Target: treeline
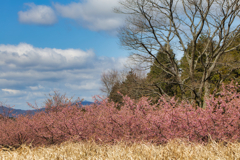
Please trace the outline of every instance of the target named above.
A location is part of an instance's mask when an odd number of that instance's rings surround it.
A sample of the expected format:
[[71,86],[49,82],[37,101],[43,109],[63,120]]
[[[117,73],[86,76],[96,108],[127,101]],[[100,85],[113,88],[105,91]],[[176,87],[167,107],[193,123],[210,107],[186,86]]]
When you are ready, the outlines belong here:
[[[238,25],[238,20],[240,9],[238,0],[227,1],[223,0],[210,0],[206,1],[184,0],[180,1],[168,0],[150,0],[146,1],[130,0],[122,0],[119,8],[114,9],[118,13],[128,15],[125,25],[119,31],[118,35],[122,46],[132,51],[132,56],[136,62],[148,64],[151,63],[151,70],[146,80],[148,86],[154,86],[152,94],[156,95],[175,96],[188,101],[192,103],[196,102],[198,106],[205,108],[206,104],[206,100],[212,92],[217,91],[222,83],[227,83],[233,79],[238,81],[239,73],[239,53],[240,25]],[[175,57],[183,52],[183,56],[180,61]]]
[[[200,86],[204,69],[204,65],[199,60],[196,65],[196,69],[194,81],[194,84],[190,84],[193,82],[188,78],[189,72],[189,65],[186,58],[186,54],[179,60],[177,65],[181,71],[181,77],[184,81],[184,85],[182,86],[184,89],[184,93],[182,93],[180,86],[175,77],[168,73],[158,66],[158,61],[168,67],[172,67],[171,66],[166,54],[159,50],[156,55],[156,59],[151,63],[150,67],[148,74],[140,68],[132,69],[128,72],[124,71],[111,70],[103,73],[101,78],[102,84],[101,91],[107,94],[108,97],[111,101],[121,103],[122,101],[122,97],[126,95],[134,99],[138,99],[144,96],[151,98],[153,102],[157,102],[161,96],[170,97],[174,97],[190,101],[193,99],[191,99],[192,89],[188,86],[193,85],[196,89]],[[209,88],[209,94],[218,94],[220,86],[224,83],[229,84],[233,80],[240,83],[240,49],[238,46],[237,48],[221,56],[214,70],[209,77],[208,82]],[[197,48],[200,53],[204,48],[207,43],[208,39],[207,35],[202,34],[196,44]],[[234,40],[233,46],[237,46],[240,42],[240,38]],[[209,50],[215,46],[217,42],[213,41],[209,47]],[[190,49],[192,44],[188,44],[189,48],[187,48],[189,55],[191,51]],[[202,92],[201,99],[202,103],[204,96]],[[202,59],[207,59],[203,55]],[[172,56],[174,51],[171,49]]]

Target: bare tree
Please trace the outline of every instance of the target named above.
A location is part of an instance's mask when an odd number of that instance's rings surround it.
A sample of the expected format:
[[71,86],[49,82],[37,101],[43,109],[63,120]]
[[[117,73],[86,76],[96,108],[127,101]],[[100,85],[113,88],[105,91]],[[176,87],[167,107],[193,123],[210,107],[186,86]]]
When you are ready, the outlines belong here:
[[107,94],[107,96],[109,96],[113,86],[118,82],[120,82],[122,78],[122,76],[120,72],[116,70],[109,70],[111,71],[103,72],[101,76],[102,87],[100,89],[102,92]]
[[[132,55],[142,62],[150,62],[156,59],[157,63],[157,66],[167,73],[175,77],[176,82],[179,86],[183,98],[187,98],[193,101],[195,100],[201,106],[205,104],[200,100],[204,97],[209,97],[210,92],[209,85],[209,79],[216,66],[221,56],[235,49],[240,46],[240,44],[232,46],[233,41],[240,36],[239,28],[240,26],[237,22],[239,17],[240,5],[240,0],[123,0],[120,1],[121,7],[116,9],[116,12],[129,15],[126,21],[126,25],[120,29],[119,36],[122,45],[135,52]],[[176,54],[180,53],[184,53],[186,56],[188,64],[188,76],[185,78],[181,77],[181,70],[176,59]],[[202,51],[199,51],[196,44],[201,34],[205,34],[208,36],[208,40]],[[195,82],[196,65],[200,62],[204,69],[200,83],[200,85]],[[167,57],[169,63],[167,67],[157,59],[156,54],[160,49]],[[191,90],[191,97],[186,97],[185,91],[189,89]],[[176,53],[172,54],[170,50],[170,45]],[[185,81],[190,79],[191,83],[187,85]],[[211,45],[213,41],[217,44],[214,46]],[[190,52],[186,51],[190,49]]]
[[100,89],[103,93],[107,94],[107,96],[108,98],[111,92],[112,92],[113,88],[117,83],[120,85],[124,82],[129,74],[129,70],[137,77],[138,81],[131,82],[136,84],[134,84],[135,87],[131,86],[125,86],[125,88],[128,88],[132,90],[137,90],[141,89],[138,87],[137,89],[136,86],[137,86],[143,85],[141,84],[143,83],[139,81],[143,81],[146,77],[146,73],[138,68],[127,68],[124,70],[119,71],[117,70],[110,70],[106,72],[103,72],[101,76],[101,81],[102,85]]

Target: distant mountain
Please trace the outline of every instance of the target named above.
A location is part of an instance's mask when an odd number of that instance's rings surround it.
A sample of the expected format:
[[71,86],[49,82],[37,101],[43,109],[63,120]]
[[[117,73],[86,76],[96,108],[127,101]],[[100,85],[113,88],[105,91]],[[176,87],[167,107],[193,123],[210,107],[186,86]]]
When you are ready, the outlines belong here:
[[46,108],[42,108],[38,110],[25,110],[10,108],[8,108],[4,106],[0,106],[0,114],[10,117],[14,117],[21,114],[23,115],[28,114],[35,114],[37,112],[46,110],[44,109]]
[[[45,111],[45,108],[38,109],[34,110],[25,110],[10,108],[8,108],[4,106],[0,106],[0,114],[1,114],[5,115],[4,114],[9,117],[14,117],[21,114],[23,115],[30,114],[34,115],[36,113],[41,111]],[[82,105],[83,105],[83,106],[92,104],[93,102],[88,101],[84,101],[80,104]],[[12,111],[11,112],[11,113],[8,112]]]
[[83,105],[83,106],[92,104],[93,102],[88,101],[84,101],[80,103]]

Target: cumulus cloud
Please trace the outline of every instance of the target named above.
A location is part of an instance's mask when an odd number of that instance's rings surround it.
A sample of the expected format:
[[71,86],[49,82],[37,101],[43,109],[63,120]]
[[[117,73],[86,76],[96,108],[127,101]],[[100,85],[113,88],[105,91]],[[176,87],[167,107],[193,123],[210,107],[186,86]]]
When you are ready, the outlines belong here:
[[58,13],[63,17],[73,19],[79,22],[83,26],[96,31],[103,30],[107,31],[116,29],[117,28],[122,25],[123,25],[123,16],[115,13],[113,12],[113,8],[118,6],[119,5],[118,0],[85,0],[87,1],[82,1],[77,3],[75,2],[65,5],[63,5],[59,3],[53,3],[53,5],[57,12]]
[[66,93],[68,97],[74,96],[82,98],[88,98],[85,100],[91,100],[90,97],[101,93],[99,90],[101,83],[100,81],[101,73],[109,69],[124,69],[126,58],[116,58],[100,57],[96,56],[93,50],[84,51],[80,49],[67,49],[45,48],[38,48],[26,43],[21,43],[18,45],[0,45],[0,99],[4,101],[6,100],[9,105],[15,105],[15,108],[29,109],[25,102],[35,103],[35,101],[41,106],[46,99],[46,95],[56,90],[63,94]]
[[19,20],[21,23],[32,24],[47,25],[51,25],[57,22],[57,17],[54,11],[51,7],[44,5],[36,5],[33,3],[25,3],[25,7],[26,5],[28,8],[28,10],[24,11],[20,11],[18,12]]
[[65,69],[69,68],[90,67],[90,65],[88,62],[94,59],[95,55],[93,51],[92,50],[84,51],[83,51],[79,49],[66,49],[66,50],[51,48],[36,48],[29,44],[24,43],[20,43],[20,44],[16,46],[12,45],[0,45],[0,51],[4,58],[0,60],[0,66],[8,67],[10,69],[16,69],[20,67],[23,68],[27,69],[48,70],[48,71],[53,70]]

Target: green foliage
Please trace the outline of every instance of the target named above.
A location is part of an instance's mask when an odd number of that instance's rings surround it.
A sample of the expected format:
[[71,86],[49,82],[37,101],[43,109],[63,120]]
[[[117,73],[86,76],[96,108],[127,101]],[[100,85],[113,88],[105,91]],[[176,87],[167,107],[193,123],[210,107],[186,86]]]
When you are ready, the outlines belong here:
[[119,82],[115,83],[115,84],[112,88],[112,89],[108,98],[112,101],[116,103],[118,103],[122,102],[122,96],[117,92],[121,92],[120,91],[121,84]]
[[[192,51],[191,49],[193,48],[191,43],[189,43],[187,49],[187,51],[183,56],[180,61],[181,75],[182,80],[184,80],[185,84],[184,88],[186,97],[191,97],[192,89],[196,89],[197,90],[201,82],[202,76],[203,76],[204,68],[202,62],[205,62],[206,56],[204,55],[200,56],[202,57],[198,59],[195,71],[193,77],[194,75],[194,82],[192,82],[189,76],[190,76],[190,68],[189,64],[187,60],[187,56],[191,57],[192,55]],[[203,34],[199,37],[199,38],[196,45],[196,50],[197,54],[195,55],[194,60],[196,61],[199,56],[199,53],[202,53],[204,48],[206,47],[206,42],[207,44],[208,39],[207,35]],[[209,47],[209,52],[215,44],[215,42],[212,42]],[[204,95],[200,95],[201,97]],[[193,88],[190,88],[191,87]]]
[[[210,76],[208,80],[210,84],[210,90],[212,94],[214,90],[219,90],[219,88],[222,82],[228,84],[233,80],[240,82],[240,71],[239,67],[240,57],[240,48],[236,49],[231,51],[223,54],[218,61],[214,70]],[[203,63],[201,62],[205,62],[206,56],[202,55],[200,59],[198,60],[194,75],[195,82],[194,86],[197,90],[201,82],[204,70]],[[186,54],[184,54],[180,61],[180,66],[182,71],[181,75],[182,79],[186,79],[185,84],[190,86],[191,82],[189,78],[188,80],[189,72],[189,65],[187,61]],[[197,56],[195,57],[195,61],[199,55],[199,53],[202,53],[204,48],[206,47],[206,42],[207,44],[208,39],[207,35],[203,34],[202,34],[197,42]],[[211,52],[216,45],[216,41],[212,41],[209,46],[207,52]],[[240,38],[237,38],[232,44],[229,48],[231,48],[239,44],[240,42]],[[188,57],[189,56],[191,56],[191,44],[189,44],[187,50]],[[186,93],[189,97],[191,91],[186,88]]]
[[141,88],[140,87],[142,83],[142,79],[135,74],[131,69],[126,77],[126,80],[121,83],[119,82],[115,83],[115,84],[112,89],[109,96],[109,99],[114,102],[117,103],[117,102],[120,103],[122,102],[122,95],[124,96],[128,95],[130,98],[134,99],[138,99],[142,97],[143,96],[143,92]]
[[[175,78],[171,74],[167,73],[160,67],[158,62],[156,61],[158,60],[160,63],[166,67],[170,69],[171,65],[168,58],[167,59],[167,55],[160,51],[159,51],[156,56],[157,59],[155,59],[150,68],[150,71],[147,76],[147,81],[150,85],[152,90],[154,90],[150,96],[150,97],[155,99],[158,100],[159,98],[159,94],[161,95],[165,95],[166,94],[169,96],[180,96],[180,90],[178,85],[176,82]],[[173,56],[173,50],[171,48],[170,52],[172,53]],[[158,94],[154,94],[157,93],[158,93]]]
[[[212,75],[211,80],[213,84],[218,85],[221,80],[226,83],[230,83],[233,80],[240,82],[240,61],[240,49],[239,47],[221,56],[216,68],[215,72]],[[236,38],[229,48],[235,47],[235,46],[239,45],[240,41],[240,38]]]

